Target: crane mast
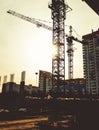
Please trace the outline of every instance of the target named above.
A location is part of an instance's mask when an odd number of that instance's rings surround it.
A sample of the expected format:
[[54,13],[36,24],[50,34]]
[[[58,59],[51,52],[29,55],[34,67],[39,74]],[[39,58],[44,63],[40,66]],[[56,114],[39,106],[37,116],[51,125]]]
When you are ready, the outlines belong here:
[[65,22],[64,22],[66,18],[66,5],[64,1],[65,0],[52,0],[52,2],[53,3],[49,4],[49,8],[50,8],[52,12],[53,28],[53,44],[54,48],[56,48],[55,52],[52,57],[52,87],[57,87],[57,90],[59,90],[59,85],[60,87],[61,83],[62,85],[65,79]]
[[70,26],[69,36],[67,38],[67,46],[68,44],[67,48],[68,60],[68,77],[69,79],[73,79],[73,51],[74,53],[73,46],[73,39],[71,39],[72,35],[72,26]]
[[70,36],[66,35],[67,39],[66,37],[67,43],[67,47],[68,61],[68,77],[69,79],[73,79],[73,51],[74,53],[73,46],[73,40],[82,44],[87,44],[86,41],[82,40],[82,41],[77,38],[76,39],[73,35],[72,37],[72,25],[71,27],[70,25],[69,30],[70,28],[69,35]]

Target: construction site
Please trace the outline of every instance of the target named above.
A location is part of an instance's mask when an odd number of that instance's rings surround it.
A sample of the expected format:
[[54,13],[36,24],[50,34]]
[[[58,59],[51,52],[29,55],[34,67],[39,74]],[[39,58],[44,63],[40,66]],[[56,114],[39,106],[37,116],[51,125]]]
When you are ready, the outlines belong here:
[[[45,130],[46,128],[52,130],[57,130],[61,129],[63,130],[68,129],[66,130],[83,129],[88,129],[92,127],[88,122],[90,113],[95,119],[95,115],[99,120],[99,115],[95,110],[97,111],[99,107],[99,66],[99,29],[95,30],[88,34],[84,34],[81,39],[72,35],[74,34],[72,25],[69,25],[69,33],[65,32],[67,13],[72,11],[72,7],[69,6],[65,0],[52,0],[48,5],[48,7],[51,12],[52,26],[50,26],[43,22],[43,20],[38,19],[27,16],[24,15],[11,9],[7,10],[6,12],[10,20],[10,14],[23,20],[31,23],[35,25],[39,28],[45,29],[51,31],[52,31],[52,47],[54,48],[52,53],[51,62],[52,63],[51,72],[45,70],[39,69],[39,71],[35,72],[36,80],[35,78],[36,85],[31,85],[33,84],[26,85],[25,79],[26,75],[26,71],[22,71],[21,75],[21,79],[19,84],[14,81],[14,74],[10,74],[10,80],[11,81],[7,82],[7,76],[4,76],[4,80],[2,86],[2,92],[0,96],[0,109],[6,109],[11,112],[19,112],[20,108],[24,108],[28,114],[29,111],[32,114],[44,114],[49,116],[46,123],[44,122],[40,124],[39,130]],[[79,44],[82,46],[83,72],[83,77],[79,77],[75,78],[74,75],[74,54],[75,56],[74,42]],[[97,14],[95,15],[99,15],[98,5],[98,1],[96,0],[96,2],[88,0],[81,0],[84,2]],[[57,120],[66,120],[63,114],[68,115],[72,115],[72,117],[69,117],[70,124],[67,126],[66,121],[65,123],[61,122],[59,125]],[[90,121],[93,125],[92,126],[99,128],[98,123],[91,118]],[[65,74],[68,69],[68,75]],[[88,111],[91,106],[92,110]],[[1,83],[1,76],[0,78],[0,85]],[[83,114],[79,114],[84,112],[84,116]],[[67,59],[65,58],[67,54]],[[74,118],[76,114],[76,119]],[[59,118],[57,115],[58,112]],[[71,120],[73,121],[71,124]]]
[[[52,72],[48,72],[51,73],[48,77],[47,75],[47,77],[43,75],[43,79],[41,82],[40,71],[35,73],[36,77],[36,83],[37,81],[37,75],[39,74],[38,82],[37,86],[41,89],[40,90],[45,91],[44,93],[48,92],[50,90],[60,91],[61,88],[65,90],[64,91],[70,91],[66,88],[70,87],[68,88],[72,89],[75,84],[77,89],[81,91],[82,91],[83,94],[87,93],[91,94],[98,94],[98,89],[99,85],[98,81],[99,70],[95,70],[97,73],[95,79],[98,79],[94,82],[97,84],[96,91],[94,90],[95,91],[88,90],[93,87],[88,88],[90,87],[86,84],[90,84],[89,82],[89,78],[91,78],[86,75],[89,75],[85,71],[87,68],[87,66],[85,66],[86,62],[85,60],[85,56],[81,56],[83,57],[83,72],[84,76],[82,78],[76,77],[78,78],[74,78],[74,54],[75,52],[73,44],[74,44],[74,40],[77,44],[77,42],[82,45],[82,48],[88,47],[87,44],[89,43],[87,43],[89,39],[84,36],[83,35],[82,40],[78,39],[77,37],[73,36],[73,28],[70,24],[69,28],[69,32],[67,35],[67,31],[65,34],[65,26],[66,14],[71,11],[72,11],[72,8],[64,1],[52,1],[52,4],[48,4],[48,8],[51,9],[52,27],[42,22],[43,20],[38,19],[29,17],[22,14],[16,12],[12,10],[8,10],[7,13],[22,19],[31,23],[37,26],[37,27],[46,29],[50,31],[52,31],[52,47],[54,48],[52,53]],[[87,1],[85,1],[98,15],[98,12],[94,4]],[[92,34],[86,34],[88,35],[92,35],[93,39],[95,36],[98,43],[98,31],[95,32],[92,32]],[[14,74],[11,74],[10,77],[10,82],[14,82]],[[25,85],[25,72],[23,76],[21,76],[21,81],[19,82],[23,82],[23,80]],[[46,80],[50,80],[50,85],[47,90],[46,82],[48,82]],[[6,83],[7,81],[7,76],[8,75],[4,76],[4,80],[3,83]],[[94,55],[94,59],[98,62],[99,59],[97,58],[96,58],[98,54],[97,53],[95,57]],[[68,70],[68,77],[66,80],[66,72]],[[85,55],[85,49],[83,52],[83,55]],[[42,70],[46,72],[43,73],[47,73],[47,71],[46,70]],[[75,90],[69,90],[72,91],[78,91],[74,89]],[[95,68],[97,68],[97,62]],[[86,82],[87,80],[88,77],[88,82]],[[97,50],[96,48],[95,52]],[[65,63],[68,62],[68,64]],[[78,81],[78,82],[75,81],[79,80]],[[96,36],[93,35],[95,34]],[[65,44],[66,41],[66,46]],[[1,82],[1,77],[0,80]],[[67,54],[67,58],[66,56]],[[79,88],[78,86],[79,84]]]

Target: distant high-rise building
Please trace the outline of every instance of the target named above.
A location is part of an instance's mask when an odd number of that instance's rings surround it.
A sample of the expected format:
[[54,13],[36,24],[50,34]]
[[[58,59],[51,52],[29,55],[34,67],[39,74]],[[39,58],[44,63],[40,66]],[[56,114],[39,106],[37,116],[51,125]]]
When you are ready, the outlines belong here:
[[86,91],[90,94],[99,94],[99,30],[94,32],[93,31],[89,34],[83,36],[83,40],[87,43],[85,44],[83,44],[83,63],[84,73],[84,77],[86,80]]
[[52,88],[52,74],[49,72],[41,70],[39,70],[39,87],[40,91],[41,91],[45,94],[49,92],[49,90],[53,89]]

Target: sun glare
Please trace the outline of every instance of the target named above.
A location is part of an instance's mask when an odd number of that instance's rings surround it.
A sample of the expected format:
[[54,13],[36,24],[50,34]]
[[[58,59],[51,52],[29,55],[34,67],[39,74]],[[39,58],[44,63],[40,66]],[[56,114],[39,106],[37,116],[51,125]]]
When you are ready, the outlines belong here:
[[54,45],[51,46],[51,51],[52,57],[56,56],[57,54],[57,47]]

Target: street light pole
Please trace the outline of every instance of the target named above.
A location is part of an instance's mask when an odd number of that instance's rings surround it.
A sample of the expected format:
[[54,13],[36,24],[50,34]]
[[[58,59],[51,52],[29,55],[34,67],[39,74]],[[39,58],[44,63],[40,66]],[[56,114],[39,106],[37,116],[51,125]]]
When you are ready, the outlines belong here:
[[36,86],[37,84],[37,78],[38,72],[35,72],[36,78]]

